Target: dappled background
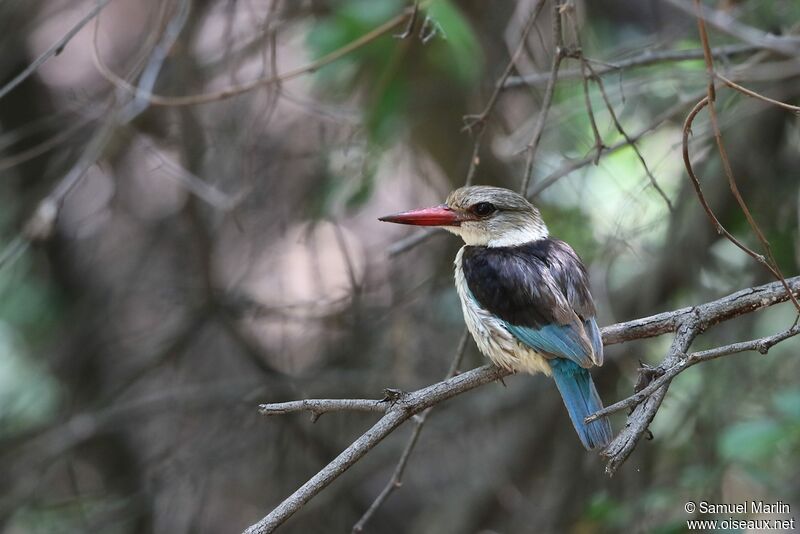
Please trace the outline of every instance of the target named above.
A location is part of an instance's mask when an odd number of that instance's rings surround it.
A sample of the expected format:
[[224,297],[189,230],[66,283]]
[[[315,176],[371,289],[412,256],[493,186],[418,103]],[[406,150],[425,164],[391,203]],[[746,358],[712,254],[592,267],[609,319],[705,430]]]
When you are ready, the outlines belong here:
[[[5,533],[103,532],[122,533],[238,532],[268,512],[375,422],[375,414],[333,413],[312,424],[306,414],[262,418],[257,404],[309,397],[381,398],[386,387],[413,391],[445,376],[465,326],[451,278],[457,239],[376,222],[379,215],[437,203],[474,172],[474,182],[520,189],[547,89],[554,47],[553,5],[547,2],[515,55],[536,1],[446,0],[423,2],[410,27],[411,3],[400,0],[146,0],[112,0],[64,46],[9,91],[8,84],[99,5],[91,1],[5,0],[0,6],[0,330],[0,528]],[[431,413],[399,487],[368,523],[367,533],[682,531],[685,501],[781,500],[800,510],[800,367],[797,340],[789,340],[762,356],[747,353],[696,366],[676,379],[651,428],[654,439],[642,442],[613,479],[604,476],[602,459],[581,449],[553,383],[542,377],[514,376],[453,399]],[[681,160],[681,125],[708,82],[690,2],[578,0],[562,8],[563,43],[573,56],[563,60],[527,191],[555,235],[571,243],[589,266],[601,326],[710,300],[773,279],[768,271],[714,231],[698,202]],[[795,114],[719,86],[717,109],[737,182],[786,277],[798,273],[800,124]],[[800,4],[791,0],[705,2],[720,18],[710,29],[717,69],[772,98],[796,104],[800,99],[800,56],[766,44],[792,41],[800,23]],[[284,532],[348,532],[388,481],[412,428],[407,423],[282,526]],[[725,181],[706,113],[694,122],[691,149],[705,192],[724,225],[755,249],[760,249]],[[670,340],[659,338],[609,347],[605,366],[593,373],[606,404],[630,395],[640,362],[661,362]],[[716,326],[696,340],[697,349],[780,332],[796,318],[789,303]],[[470,340],[461,370],[484,363]],[[494,100],[493,92],[512,56],[513,68]],[[591,69],[601,75],[602,86],[583,77]]]

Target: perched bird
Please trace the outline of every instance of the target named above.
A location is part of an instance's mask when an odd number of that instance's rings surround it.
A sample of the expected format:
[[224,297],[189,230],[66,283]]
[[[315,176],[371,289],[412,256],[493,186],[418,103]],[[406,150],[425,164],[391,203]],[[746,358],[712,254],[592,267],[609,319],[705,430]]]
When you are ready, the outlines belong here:
[[588,369],[603,363],[603,347],[586,270],[579,257],[567,243],[551,238],[538,210],[523,196],[501,187],[473,186],[454,190],[443,205],[381,217],[381,221],[413,225],[441,227],[462,237],[465,243],[455,257],[455,282],[466,323],[480,351],[496,365],[508,370],[552,375],[582,444],[589,450],[606,446],[612,437],[611,424],[603,417],[587,425],[583,419],[603,407]]

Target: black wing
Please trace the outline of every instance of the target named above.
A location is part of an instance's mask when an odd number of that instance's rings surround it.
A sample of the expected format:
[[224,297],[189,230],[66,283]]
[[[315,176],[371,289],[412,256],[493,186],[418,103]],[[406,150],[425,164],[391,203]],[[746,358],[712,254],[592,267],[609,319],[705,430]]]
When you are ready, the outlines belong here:
[[536,350],[555,356],[568,358],[585,367],[602,362],[602,347],[599,330],[594,319],[595,309],[589,289],[587,273],[579,257],[566,243],[558,240],[545,239],[514,247],[484,247],[466,246],[462,258],[462,266],[468,288],[479,305],[503,321],[513,335]]

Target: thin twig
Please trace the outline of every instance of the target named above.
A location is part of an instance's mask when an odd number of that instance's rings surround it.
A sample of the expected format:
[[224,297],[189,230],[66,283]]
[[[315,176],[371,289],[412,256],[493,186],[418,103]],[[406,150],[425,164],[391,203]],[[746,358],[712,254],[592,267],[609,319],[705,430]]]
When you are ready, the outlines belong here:
[[[432,405],[414,418],[415,425],[390,479],[376,498],[360,519],[356,523],[352,530],[353,534],[361,533],[367,523],[378,509],[388,498],[393,491],[402,485],[402,478],[410,456],[417,443],[423,427],[432,408]],[[454,377],[463,358],[469,337],[469,332],[464,329],[447,373],[445,379]]]
[[0,253],[0,269],[2,269],[6,264],[11,265],[24,253],[30,244],[28,240],[18,235],[12,239],[12,240]]
[[518,44],[504,70],[494,87],[493,91],[483,110],[478,115],[468,115],[464,117],[465,126],[464,130],[472,130],[477,127],[483,129],[484,124],[494,107],[504,86],[506,81],[515,67],[520,56],[525,47],[528,36],[544,6],[546,0],[539,0],[531,11],[525,24]]
[[62,130],[59,131],[52,136],[37,144],[0,160],[0,171],[8,169],[37,157],[70,140],[74,140],[77,132],[86,126],[97,118],[94,114],[88,114]]
[[[750,226],[764,249],[766,253],[766,258],[754,252],[736,240],[735,243],[762,264],[779,280],[783,281],[787,291],[798,311],[800,311],[800,304],[791,293],[783,275],[774,257],[770,244],[752,215],[738,188],[721,134],[715,105],[716,93],[714,82],[714,67],[707,33],[703,16],[701,14],[701,5],[699,0],[694,0],[697,13],[698,28],[705,57],[705,61],[709,77],[707,88],[707,105],[717,147],[725,174],[732,193]],[[692,122],[687,122],[684,127],[684,162],[688,162],[688,142],[687,125],[689,129]],[[694,177],[696,191],[699,191],[699,181]],[[718,230],[722,227],[717,220]],[[732,237],[727,231],[726,236]],[[710,208],[706,208],[708,213]]]
[[589,86],[589,74],[587,74],[588,63],[581,53],[580,59],[581,63],[581,70],[583,74],[582,79],[582,83],[586,108],[594,138],[594,149],[596,154],[593,160],[594,165],[598,164],[601,157],[603,149],[606,147],[602,137],[598,129],[591,101]]
[[217,91],[193,95],[177,96],[167,96],[155,94],[150,91],[144,91],[132,85],[112,71],[104,64],[98,54],[94,54],[95,64],[101,74],[116,86],[133,94],[138,98],[147,100],[151,105],[162,106],[190,106],[225,100],[261,87],[282,83],[300,76],[312,73],[336,61],[388,33],[413,14],[413,8],[407,10],[344,46],[306,65],[292,69],[282,74],[258,78],[242,84],[228,87]]
[[602,151],[606,147],[598,128],[591,99],[589,84],[590,73],[588,71],[590,67],[586,58],[583,53],[583,48],[578,21],[576,16],[575,9],[570,8],[566,14],[572,28],[576,45],[575,56],[580,62],[581,79],[585,105],[590,123],[594,139],[594,144],[593,148],[596,152],[593,162],[597,166],[602,155]]
[[714,72],[714,76],[722,81],[730,87],[746,95],[791,111],[795,113],[800,113],[800,106],[793,105],[770,98],[740,85],[722,75],[717,72]]
[[476,172],[480,162],[479,152],[486,129],[481,127],[475,135],[472,153],[470,159],[467,175],[465,181],[465,186],[473,185]]
[[148,141],[144,140],[146,145],[154,156],[158,160],[168,176],[172,177],[184,187],[188,191],[205,202],[209,205],[221,211],[229,211],[236,207],[245,197],[245,193],[239,193],[235,195],[229,195],[216,188],[169,158],[161,152],[158,148]]
[[[662,63],[692,61],[704,58],[703,49],[653,51],[649,49],[642,53],[628,59],[615,61],[613,63],[603,62],[603,65],[595,69],[597,75],[602,76],[609,73],[617,73],[627,69],[650,66]],[[535,73],[530,75],[509,77],[504,86],[505,90],[522,86],[543,84],[549,81],[550,77],[548,73]],[[755,52],[764,49],[760,46],[735,44],[712,48],[712,56],[717,57],[727,57]],[[582,69],[561,70],[558,78],[563,80],[578,79],[583,78]],[[588,57],[586,61],[592,61]]]
[[406,26],[402,33],[393,35],[398,39],[403,40],[411,36],[413,32],[415,24],[417,20],[419,12],[419,1],[415,0],[412,12],[409,18]]
[[561,18],[562,4],[556,2],[553,9],[553,33],[555,45],[550,72],[550,78],[546,87],[541,107],[532,136],[526,147],[527,152],[525,168],[520,187],[520,193],[525,196],[532,177],[535,157],[543,132],[549,110],[551,106],[558,77],[558,72],[562,61],[565,55]]
[[[529,198],[535,197],[562,178],[594,162],[594,155],[591,154],[583,158],[566,162],[550,174],[535,184],[529,194]],[[654,131],[665,122],[677,116],[684,111],[687,106],[687,102],[679,102],[659,115],[649,124],[634,134],[630,135],[630,138],[633,142],[637,142],[650,133]],[[630,145],[626,139],[622,140],[606,148],[603,152],[603,156],[609,155]],[[695,98],[699,98],[703,95],[699,95]]]
[[690,15],[695,16],[705,26],[706,21],[717,29],[751,45],[795,58],[800,52],[800,39],[793,36],[776,36],[751,27],[742,23],[726,13],[695,3],[694,8],[690,3],[683,0],[665,0],[671,5]]
[[68,31],[27,67],[10,81],[0,89],[0,100],[31,75],[43,64],[53,57],[61,53],[70,40],[87,24],[100,13],[111,0],[98,0],[96,5]]
[[674,208],[669,198],[660,186],[651,171],[634,140],[627,134],[617,116],[615,111],[605,90],[604,83],[601,78],[597,76],[593,68],[587,62],[587,67],[592,75],[592,79],[597,85],[608,110],[613,123],[618,132],[622,135],[628,145],[633,149],[652,185],[665,202],[670,212],[674,212]]

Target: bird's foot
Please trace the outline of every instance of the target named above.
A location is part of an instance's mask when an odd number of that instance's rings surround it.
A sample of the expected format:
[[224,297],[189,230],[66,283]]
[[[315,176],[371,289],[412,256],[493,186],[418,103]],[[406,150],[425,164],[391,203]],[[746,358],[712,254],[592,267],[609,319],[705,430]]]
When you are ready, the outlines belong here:
[[408,394],[406,392],[399,389],[390,388],[386,388],[383,390],[384,398],[379,402],[388,402],[392,406]]
[[664,374],[664,370],[658,367],[654,367],[640,361],[639,374],[637,382],[634,388],[634,392],[637,393],[646,387],[655,379]]

